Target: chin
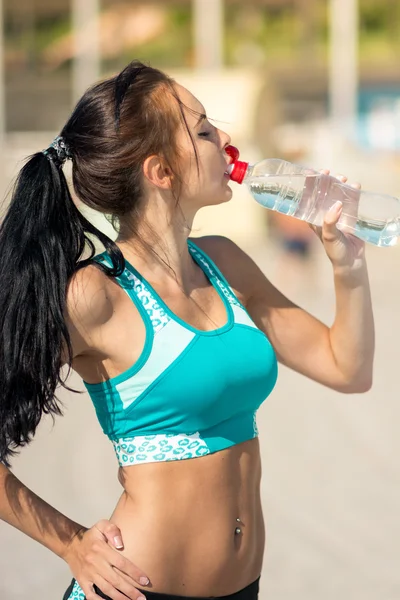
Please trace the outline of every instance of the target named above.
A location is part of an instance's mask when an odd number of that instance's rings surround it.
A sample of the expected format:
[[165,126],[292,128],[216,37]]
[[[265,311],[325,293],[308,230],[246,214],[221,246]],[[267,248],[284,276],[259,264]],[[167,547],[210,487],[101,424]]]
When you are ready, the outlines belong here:
[[227,187],[225,192],[221,201],[221,203],[228,202],[232,199],[233,195],[233,193],[230,187]]
[[222,204],[228,202],[232,199],[233,193],[231,189],[232,188],[226,187],[222,194],[221,193],[209,196],[207,204],[203,204],[206,206],[212,206]]
[[196,206],[197,206],[196,210],[200,210],[202,208],[216,206],[229,202],[232,198],[233,194],[232,190],[228,187],[226,187],[221,194],[221,190],[218,190],[218,192],[211,192],[205,197],[196,199]]

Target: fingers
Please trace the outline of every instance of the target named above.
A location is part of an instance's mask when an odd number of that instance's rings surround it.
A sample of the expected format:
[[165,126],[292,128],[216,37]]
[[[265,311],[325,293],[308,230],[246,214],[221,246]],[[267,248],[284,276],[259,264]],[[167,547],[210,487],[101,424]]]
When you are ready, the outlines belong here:
[[[90,588],[86,588],[82,586],[82,592],[83,590],[85,600],[98,600],[105,597],[103,593],[101,596],[97,594],[93,586],[88,587]],[[115,600],[115,596],[108,596],[113,600]]]
[[104,575],[107,579],[109,586],[115,589],[122,593],[129,598],[132,598],[132,600],[140,599],[144,598],[143,591],[138,589],[133,585],[132,581],[122,574],[123,573],[119,574],[115,569],[109,569],[108,573]]
[[[344,183],[347,183],[348,181],[348,177],[344,175],[338,174],[334,176],[334,177]],[[353,188],[359,190],[361,189],[361,184],[358,182],[354,182],[350,184],[348,184],[348,185]]]
[[99,541],[93,543],[91,551],[86,558],[87,562],[91,563],[96,566],[100,573],[104,573],[106,569],[108,571],[110,566],[118,570],[140,585],[144,586],[149,585],[149,578],[145,573],[130,561],[117,552],[112,548]]
[[327,242],[335,240],[338,236],[337,224],[340,218],[342,211],[343,206],[341,202],[337,200],[332,206],[326,214],[323,224],[322,231],[322,236]]
[[[117,577],[112,577],[112,575],[107,574],[107,578],[98,577],[95,585],[102,594],[114,600],[126,600],[127,598],[130,600],[146,600],[146,599],[142,591],[137,589],[133,586],[128,584]],[[97,594],[94,598],[98,598]]]
[[105,548],[105,556],[108,564],[110,564],[116,569],[127,576],[140,585],[145,586],[149,585],[150,582],[148,576],[140,569],[138,567],[111,548]]
[[149,585],[150,581],[146,574],[129,560],[115,551],[123,549],[123,543],[121,531],[118,527],[109,521],[103,520],[96,523],[95,527],[99,530],[109,543],[110,545],[103,544],[99,541],[98,546],[95,541],[92,547],[93,554],[99,556],[105,559],[105,566],[110,565],[133,580],[140,585]]
[[97,600],[102,597],[100,596],[98,596],[94,590],[93,588],[89,589],[84,589],[82,586],[82,591],[84,592],[84,596],[86,600]]
[[[340,174],[335,174],[337,175],[330,175],[335,178],[339,180],[344,183],[348,182],[348,177],[344,175]],[[347,184],[356,189],[361,189],[361,184],[358,182],[353,182],[355,183],[349,184]],[[322,174],[329,175],[331,170],[327,169],[323,169],[319,171]]]
[[120,529],[109,521],[105,520],[100,520],[95,526],[105,537],[110,545],[114,547],[119,550],[122,550],[124,547],[121,533]]
[[[135,587],[138,583],[141,587],[149,585],[150,581],[146,574],[133,563],[122,555],[119,550],[123,548],[123,543],[120,528],[106,520],[101,520],[88,530],[80,537],[76,536],[68,546],[68,550],[65,554],[65,559],[71,569],[72,573],[84,592],[87,600],[97,600],[106,596],[114,600],[137,600],[143,597],[143,592]],[[93,588],[94,584],[98,589]]]
[[[341,181],[346,182],[348,178],[347,177],[347,176],[341,174],[337,174],[335,175],[331,175],[333,178],[341,180]],[[328,175],[330,174],[330,170],[328,169],[322,169],[319,171],[321,174]]]
[[[143,593],[135,587],[134,583],[136,582],[143,586],[150,583],[148,577],[132,563],[121,555],[114,549],[107,545],[102,540],[96,540],[84,559],[92,572],[89,581],[92,581],[101,591],[104,594],[113,600],[123,600],[127,598],[131,600],[138,600],[144,598]],[[99,596],[92,587],[86,594],[87,600],[93,600],[99,598]]]
[[127,596],[114,588],[103,579],[99,578],[99,585],[96,584],[96,587],[92,586],[88,590],[82,589],[85,595],[86,600],[97,600],[105,598],[109,598],[112,600],[127,600],[127,598],[130,600],[146,600],[144,596],[136,589],[135,593]]
[[348,179],[347,176],[340,174],[336,174],[338,175],[334,175],[333,177],[343,182],[343,183],[347,182]]
[[[95,588],[93,584],[91,584],[86,586],[82,585],[80,586],[82,591],[83,591],[85,600],[98,600],[99,598],[103,598],[104,594],[101,596],[96,593]],[[81,597],[80,594],[79,597]],[[114,600],[114,598],[111,599]]]

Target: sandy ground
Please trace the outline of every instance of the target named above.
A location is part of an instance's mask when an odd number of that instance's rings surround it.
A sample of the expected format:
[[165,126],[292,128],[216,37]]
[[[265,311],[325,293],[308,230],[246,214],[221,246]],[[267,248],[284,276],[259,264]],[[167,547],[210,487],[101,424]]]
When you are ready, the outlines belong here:
[[[351,396],[340,395],[281,367],[277,388],[260,410],[258,418],[263,461],[262,497],[267,527],[267,545],[261,585],[260,600],[397,600],[400,596],[400,570],[397,563],[400,552],[400,438],[397,431],[400,420],[400,404],[398,399],[400,320],[398,311],[400,250],[368,247],[377,331],[377,349],[374,387],[368,394]],[[87,395],[64,394],[66,416],[57,420],[55,428],[45,421],[34,443],[15,460],[14,472],[32,489],[71,518],[88,525],[109,515],[120,492],[112,447],[102,434]],[[0,600],[60,600],[70,578],[68,567],[47,550],[5,524],[0,524]],[[313,261],[305,265],[298,260],[285,258],[270,244],[249,250],[271,279],[294,300],[326,322],[332,321],[334,307],[330,267],[318,245]]]

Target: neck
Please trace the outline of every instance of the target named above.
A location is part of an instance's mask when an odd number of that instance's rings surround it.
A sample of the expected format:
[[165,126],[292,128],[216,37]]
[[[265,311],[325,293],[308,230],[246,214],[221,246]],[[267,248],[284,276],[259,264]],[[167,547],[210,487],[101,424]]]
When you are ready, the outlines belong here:
[[120,232],[116,242],[128,260],[137,265],[139,270],[151,271],[152,278],[156,279],[170,277],[185,287],[190,280],[194,269],[194,265],[189,253],[187,241],[191,231],[194,215],[188,220],[178,205],[169,211],[165,209],[166,203],[148,201],[145,209],[141,215],[139,223],[132,224],[132,220],[128,218],[120,222]]

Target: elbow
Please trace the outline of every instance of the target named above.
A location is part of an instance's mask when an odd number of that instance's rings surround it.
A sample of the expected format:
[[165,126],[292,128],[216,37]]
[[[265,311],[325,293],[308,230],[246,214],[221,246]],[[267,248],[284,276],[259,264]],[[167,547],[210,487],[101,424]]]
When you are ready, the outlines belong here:
[[339,391],[346,394],[360,394],[365,393],[371,390],[373,382],[372,374],[366,374],[364,376],[347,381],[341,385]]
[[351,387],[347,393],[354,394],[360,394],[368,392],[371,389],[372,385],[372,380],[367,380],[355,384]]

